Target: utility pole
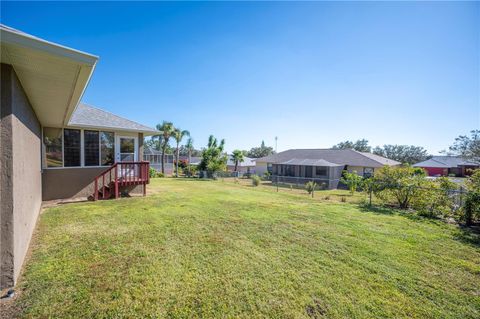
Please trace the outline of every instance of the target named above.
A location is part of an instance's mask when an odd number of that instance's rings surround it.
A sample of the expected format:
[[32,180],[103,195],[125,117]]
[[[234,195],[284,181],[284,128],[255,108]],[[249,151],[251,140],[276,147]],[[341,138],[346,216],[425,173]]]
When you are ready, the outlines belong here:
[[275,136],[275,153],[277,153],[277,148],[278,144],[277,146],[278,136]]

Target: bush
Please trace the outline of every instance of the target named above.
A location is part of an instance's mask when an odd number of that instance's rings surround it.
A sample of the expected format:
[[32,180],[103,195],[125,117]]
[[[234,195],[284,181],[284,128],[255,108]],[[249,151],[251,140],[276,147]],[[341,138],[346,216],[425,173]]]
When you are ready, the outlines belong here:
[[271,174],[270,172],[266,171],[263,176],[263,179],[266,180],[270,180]]
[[311,194],[313,198],[313,194],[317,186],[316,182],[312,181],[310,181],[305,184],[305,188],[309,195],[310,194]]
[[251,177],[252,181],[252,186],[256,187],[260,185],[261,181],[260,177],[256,175],[252,175]]
[[164,174],[160,172],[157,172],[154,168],[150,167],[149,170],[149,174],[150,178],[155,178],[159,177],[163,178],[164,176]]
[[198,167],[195,165],[189,165],[184,169],[184,174],[185,172],[186,176],[191,177],[195,176],[197,173]]
[[451,192],[458,188],[456,184],[445,177],[441,177],[433,181],[425,181],[425,182],[417,197],[413,198],[411,202],[411,207],[419,212],[419,214],[428,217],[446,217],[452,215],[454,208],[454,199]]
[[154,168],[150,167],[149,170],[149,174],[150,178],[152,178],[156,177],[157,173],[157,172]]
[[467,190],[467,194],[464,202],[462,219],[468,226],[472,225],[475,220],[480,220],[480,169],[476,169],[473,173],[467,180],[465,183]]
[[341,181],[343,183],[347,186],[351,193],[353,195],[357,189],[358,188],[360,187],[363,179],[363,177],[358,175],[356,171],[354,171],[351,173],[347,171],[344,171]]
[[386,203],[395,203],[399,205],[399,207],[405,209],[410,207],[411,202],[423,196],[422,191],[423,187],[429,182],[425,177],[425,171],[422,169],[415,168],[408,166],[394,167],[386,166],[377,171],[373,178],[373,191],[376,197]]

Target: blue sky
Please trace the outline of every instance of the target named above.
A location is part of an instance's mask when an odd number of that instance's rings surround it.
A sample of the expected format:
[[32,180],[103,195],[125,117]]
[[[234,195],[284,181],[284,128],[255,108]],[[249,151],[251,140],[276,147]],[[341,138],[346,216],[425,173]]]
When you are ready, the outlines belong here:
[[278,151],[293,148],[325,148],[344,140],[368,139],[372,145],[395,144],[421,145],[434,154],[448,147],[456,136],[480,127],[480,3],[384,2],[303,3],[269,2],[228,3],[210,2],[206,3],[112,2],[53,3],[1,2],[1,22],[39,37],[100,56],[96,70],[82,101],[151,126],[166,120],[191,131],[196,147],[205,146],[209,134],[226,139],[226,150],[247,149],[259,145],[262,140],[273,147],[274,137],[278,135]]

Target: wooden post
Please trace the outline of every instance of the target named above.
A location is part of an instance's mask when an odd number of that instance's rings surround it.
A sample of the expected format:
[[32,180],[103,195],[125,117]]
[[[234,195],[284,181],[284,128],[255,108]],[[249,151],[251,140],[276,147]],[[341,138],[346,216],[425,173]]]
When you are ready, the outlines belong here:
[[118,165],[116,165],[115,168],[115,177],[114,175],[115,179],[115,199],[118,199],[119,196],[118,191]]
[[102,198],[105,199],[105,174],[102,174]]
[[94,199],[95,201],[98,200],[98,180],[99,179],[95,178],[94,187]]

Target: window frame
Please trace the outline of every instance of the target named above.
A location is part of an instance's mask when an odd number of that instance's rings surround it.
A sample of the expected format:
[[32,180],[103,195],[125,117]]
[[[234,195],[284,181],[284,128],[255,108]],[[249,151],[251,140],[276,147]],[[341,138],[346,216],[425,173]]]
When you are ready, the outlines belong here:
[[[105,130],[85,128],[69,127],[60,127],[42,126],[41,149],[41,159],[42,170],[72,169],[79,168],[100,168],[109,167],[112,165],[101,165],[101,142],[100,138],[101,132],[113,133],[113,149],[114,163],[116,162],[115,158],[116,140],[118,133],[112,130]],[[60,129],[62,138],[62,166],[54,167],[48,167],[47,165],[45,149],[44,144],[44,129],[49,128]],[[65,162],[64,158],[65,154],[64,139],[64,129],[80,130],[80,166],[65,166]],[[85,166],[84,149],[84,130],[91,131],[96,131],[100,133],[98,134],[99,140],[99,150],[98,154],[99,160],[99,165],[93,166]]]

